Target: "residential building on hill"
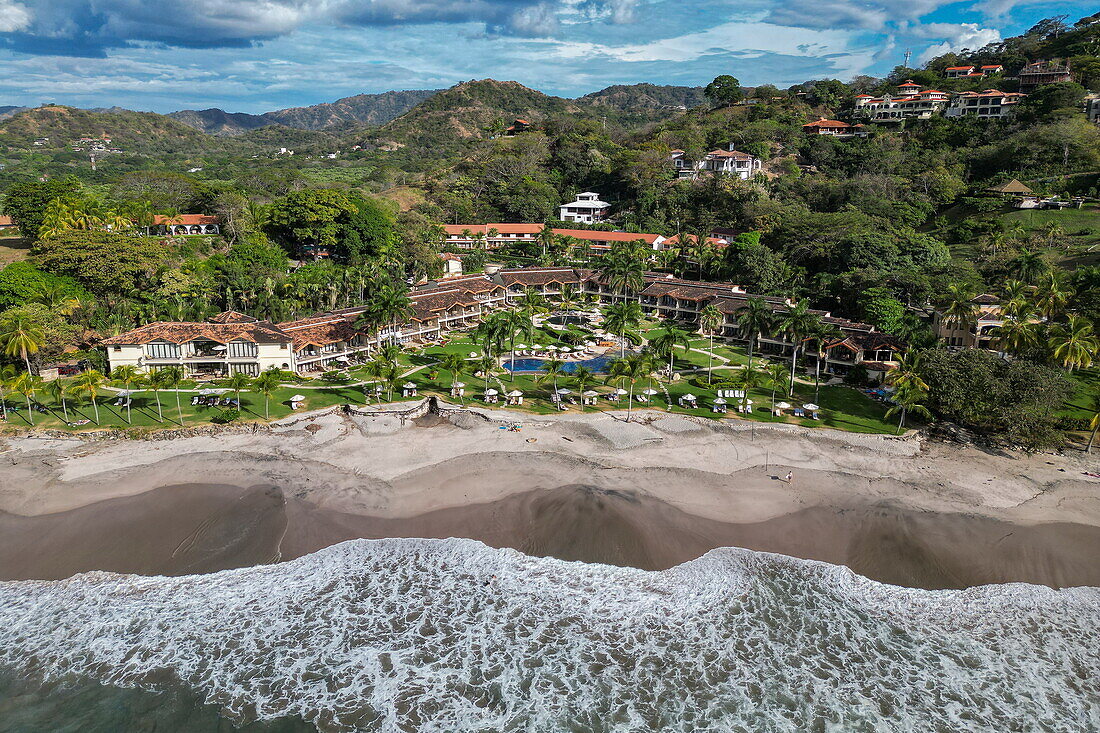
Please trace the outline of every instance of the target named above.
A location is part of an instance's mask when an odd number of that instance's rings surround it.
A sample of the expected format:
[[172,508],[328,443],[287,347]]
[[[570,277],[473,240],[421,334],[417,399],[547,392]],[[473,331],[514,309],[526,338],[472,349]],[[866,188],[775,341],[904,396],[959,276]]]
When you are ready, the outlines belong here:
[[1043,85],[1055,83],[1073,81],[1069,63],[1056,60],[1044,60],[1028,64],[1021,69],[1018,74],[1020,88],[1020,92],[1026,94]]
[[1100,94],[1091,94],[1086,96],[1084,104],[1086,115],[1089,121],[1095,124],[1100,124]]
[[899,96],[885,95],[879,97],[863,94],[855,97],[854,116],[880,124],[899,123],[907,119],[927,119],[942,112],[946,108],[949,96],[946,92],[933,89],[921,90],[920,85],[910,82],[899,85]]
[[984,293],[971,299],[976,311],[973,320],[968,323],[961,323],[949,318],[940,310],[935,311],[933,321],[933,329],[949,348],[970,348],[995,349],[996,329],[1004,324],[1004,314],[1000,299],[992,294]]
[[559,207],[559,219],[564,221],[589,224],[602,222],[606,219],[611,205],[599,199],[599,194],[592,192],[584,192],[577,195],[575,201]]
[[803,133],[814,135],[824,135],[838,137],[862,137],[868,135],[862,124],[853,124],[836,120],[829,120],[823,117],[818,120],[802,125]]
[[672,150],[670,157],[679,178],[696,178],[702,173],[710,173],[735,176],[743,180],[748,180],[760,171],[762,164],[760,160],[749,154],[735,150],[731,142],[726,150],[717,149],[705,154],[701,160],[693,161],[686,158],[684,150]]
[[168,235],[172,236],[191,235],[215,235],[220,233],[220,219],[215,216],[199,214],[184,214],[173,217],[158,215],[153,217],[153,225],[144,229],[143,233],[147,235]]
[[990,89],[980,92],[962,92],[952,97],[945,113],[945,117],[960,117],[966,115],[973,115],[983,119],[999,119],[1014,113],[1016,106],[1027,95],[1020,93],[1006,92]]
[[[466,250],[473,249],[495,250],[509,245],[535,242],[544,228],[543,224],[521,224],[491,223],[474,225],[444,225],[445,235],[444,246],[448,249]],[[660,249],[666,238],[658,234],[557,228],[551,230],[556,236],[576,238],[590,254],[602,254],[608,250],[615,241],[641,241],[654,250]]]

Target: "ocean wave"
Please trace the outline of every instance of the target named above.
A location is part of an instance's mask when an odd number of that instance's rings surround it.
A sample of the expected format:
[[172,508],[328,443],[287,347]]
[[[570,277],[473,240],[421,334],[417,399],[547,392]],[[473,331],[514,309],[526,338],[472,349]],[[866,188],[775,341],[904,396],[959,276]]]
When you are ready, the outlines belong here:
[[468,540],[391,540],[350,541],[288,563],[175,578],[88,573],[64,581],[0,583],[0,667],[18,674],[52,680],[69,677],[152,690],[170,677],[240,722],[297,716],[326,731],[585,731],[1024,730],[1079,731],[1100,729],[1100,588],[1052,589],[1020,583],[955,591],[925,591],[878,584],[836,565],[726,548],[663,572],[540,559]]

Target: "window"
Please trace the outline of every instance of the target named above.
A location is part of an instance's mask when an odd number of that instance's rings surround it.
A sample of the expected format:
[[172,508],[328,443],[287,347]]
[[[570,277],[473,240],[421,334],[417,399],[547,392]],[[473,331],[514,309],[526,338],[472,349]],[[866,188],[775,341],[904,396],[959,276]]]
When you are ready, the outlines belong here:
[[179,345],[166,342],[153,342],[146,345],[146,356],[151,359],[176,359],[180,357],[180,349]]
[[257,356],[258,350],[257,344],[245,341],[234,341],[229,343],[229,356],[232,358],[251,358]]

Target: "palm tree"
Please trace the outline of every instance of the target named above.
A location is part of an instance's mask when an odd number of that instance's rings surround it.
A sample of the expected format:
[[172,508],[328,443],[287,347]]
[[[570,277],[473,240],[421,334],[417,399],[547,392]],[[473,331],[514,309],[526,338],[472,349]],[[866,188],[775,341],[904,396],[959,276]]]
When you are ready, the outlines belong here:
[[712,382],[712,375],[714,340],[714,336],[722,327],[725,321],[725,316],[715,305],[709,304],[700,311],[700,324],[703,332],[709,336],[708,381],[709,386]]
[[754,346],[761,333],[767,332],[773,326],[774,316],[771,309],[765,300],[759,297],[754,297],[747,300],[745,308],[739,313],[737,321],[743,333],[747,334],[749,343],[748,348],[748,367],[752,367]]
[[815,403],[820,399],[820,376],[821,366],[826,357],[826,343],[830,340],[843,337],[842,333],[838,328],[819,319],[809,334],[809,338],[814,342],[816,359],[815,368]]
[[646,355],[640,354],[631,354],[612,363],[609,370],[608,382],[616,382],[628,384],[628,412],[627,421],[631,421],[633,393],[635,384],[638,380],[648,378],[652,373],[652,363]]
[[641,322],[643,315],[641,307],[638,303],[632,301],[628,302],[624,301],[607,306],[604,310],[605,326],[608,330],[618,333],[620,337],[620,358],[625,357],[625,334],[628,329],[634,328]]
[[241,398],[240,394],[242,390],[248,389],[252,382],[252,378],[247,374],[241,371],[237,371],[230,375],[224,385],[235,392],[237,408],[240,409],[241,403]]
[[920,352],[911,351],[900,356],[897,360],[897,366],[887,373],[884,381],[888,384],[894,386],[898,389],[914,389],[920,391],[927,392],[929,388],[922,375],[923,369],[923,361]]
[[507,315],[507,324],[509,336],[511,358],[510,381],[514,381],[515,377],[514,363],[515,359],[515,344],[518,337],[530,340],[535,332],[534,322],[530,314],[525,311],[514,310]]
[[1031,250],[1023,250],[1010,264],[1010,270],[1022,281],[1029,284],[1034,283],[1049,267],[1041,253]]
[[744,399],[748,399],[749,394],[751,390],[760,384],[763,375],[760,371],[750,366],[746,366],[736,377],[736,383],[739,389],[744,392]]
[[96,424],[99,425],[100,421],[96,399],[98,390],[106,381],[104,375],[96,370],[87,370],[77,376],[72,387],[72,392],[77,395],[82,395],[88,398],[93,406]]
[[34,411],[32,401],[34,394],[41,386],[41,379],[27,372],[21,372],[12,383],[11,387],[16,392],[21,394],[25,397],[28,410],[28,418],[31,425],[34,426]]
[[1017,311],[1020,315],[1009,316],[1004,319],[1001,325],[992,329],[996,346],[1001,352],[1018,354],[1036,345],[1038,341],[1038,333],[1034,323],[1030,322],[1028,316],[1024,313]]
[[51,397],[56,404],[61,404],[63,411],[64,421],[68,424],[67,403],[66,399],[67,391],[64,382],[60,379],[55,379],[46,383],[44,389]]
[[399,286],[389,285],[382,288],[370,301],[365,312],[360,316],[360,320],[364,320],[376,327],[386,323],[391,327],[393,343],[397,344],[397,324],[407,321],[411,314],[411,302],[405,289]]
[[272,366],[260,373],[254,380],[253,385],[264,397],[265,401],[265,419],[270,420],[269,405],[271,396],[279,386],[281,381],[281,374],[277,367]]
[[157,406],[158,414],[158,422],[163,423],[162,405],[159,396],[159,392],[163,389],[168,387],[168,374],[165,373],[165,369],[156,369],[148,376],[147,381],[149,389],[153,392]]
[[771,388],[771,410],[774,414],[775,406],[775,395],[777,388],[785,387],[790,372],[784,364],[776,362],[769,365],[766,370]]
[[1065,234],[1065,230],[1058,222],[1050,221],[1044,226],[1044,230],[1047,240],[1047,248],[1053,248],[1057,239]]
[[583,366],[578,366],[570,376],[573,384],[579,392],[583,394],[584,392],[589,391],[594,387],[597,381],[596,374],[589,369]]
[[644,288],[645,256],[640,248],[624,246],[614,250],[603,257],[598,272],[601,279],[608,284],[615,293],[625,298],[627,292],[632,291],[639,293]]
[[897,431],[898,435],[903,430],[906,416],[913,413],[929,419],[933,416],[926,406],[922,402],[927,398],[927,391],[913,385],[899,387],[892,396],[894,405],[886,411],[884,418],[889,420],[895,415],[900,415]]
[[1092,323],[1086,318],[1076,314],[1068,316],[1067,323],[1054,325],[1050,330],[1050,344],[1052,356],[1070,371],[1091,366],[1100,348],[1100,341],[1094,331]]
[[688,333],[672,324],[665,326],[664,331],[649,342],[650,347],[654,353],[663,359],[667,356],[668,362],[668,378],[671,382],[674,367],[674,352],[676,347],[680,346],[686,350],[690,347],[690,339]]
[[557,381],[558,377],[562,375],[565,362],[559,359],[552,358],[545,361],[541,368],[542,374],[535,380],[538,385],[542,385],[549,381],[553,383],[554,393],[558,391],[558,385]]
[[968,329],[976,322],[978,310],[977,304],[973,302],[973,293],[967,287],[953,283],[947,286],[945,295],[941,300],[941,317],[945,324],[955,329]]
[[1089,441],[1086,448],[1086,452],[1090,453],[1095,441],[1098,431],[1100,431],[1100,390],[1092,394],[1088,409],[1091,415],[1088,425],[1092,430]]
[[132,399],[129,393],[133,385],[141,380],[142,376],[138,371],[136,367],[132,365],[123,365],[115,369],[111,376],[114,380],[123,382],[126,388],[127,394],[126,398],[127,418],[127,422],[132,425]]
[[536,240],[540,247],[540,257],[545,258],[547,254],[553,247],[556,242],[556,236],[552,228],[548,225],[544,225],[543,229],[537,234]]
[[452,391],[456,390],[455,386],[462,370],[465,366],[465,359],[461,354],[453,353],[445,353],[439,361],[439,367],[451,375],[451,381]]
[[1064,286],[1056,272],[1050,271],[1037,291],[1035,304],[1040,313],[1049,319],[1053,319],[1063,312],[1067,304],[1074,295],[1073,290]]
[[27,373],[33,373],[29,359],[29,355],[38,352],[45,342],[45,335],[43,329],[26,317],[18,316],[6,320],[0,323],[0,346],[8,357],[20,357],[24,362]]
[[166,387],[174,391],[178,417],[180,425],[184,425],[184,419],[180,399],[180,387],[186,376],[183,367],[179,366],[169,366],[158,370],[160,382]]
[[528,287],[523,292],[519,299],[515,302],[524,313],[531,317],[536,313],[546,312],[549,309],[545,297],[534,288]]
[[476,361],[477,368],[482,372],[484,380],[484,387],[487,391],[489,387],[489,381],[492,377],[492,371],[497,365],[496,357],[489,353],[485,353],[481,358]]
[[510,318],[504,313],[494,313],[483,319],[477,326],[472,335],[473,339],[482,343],[482,347],[484,355],[498,354],[502,352],[504,344],[509,339],[511,330]]
[[779,323],[781,330],[792,340],[792,356],[788,396],[793,395],[794,377],[797,366],[798,357],[803,341],[811,335],[821,324],[820,317],[810,312],[806,301],[801,301],[781,315]]
[[6,404],[6,391],[17,375],[17,369],[12,365],[8,364],[0,366],[0,414],[6,422],[7,417]]

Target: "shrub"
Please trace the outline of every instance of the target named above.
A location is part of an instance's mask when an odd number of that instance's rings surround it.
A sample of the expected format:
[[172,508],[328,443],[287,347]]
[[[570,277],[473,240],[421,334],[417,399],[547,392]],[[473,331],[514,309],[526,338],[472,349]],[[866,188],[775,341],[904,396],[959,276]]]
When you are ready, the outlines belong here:
[[223,410],[217,415],[211,418],[211,422],[218,424],[228,424],[240,418],[242,413],[236,409],[229,409],[227,410]]

